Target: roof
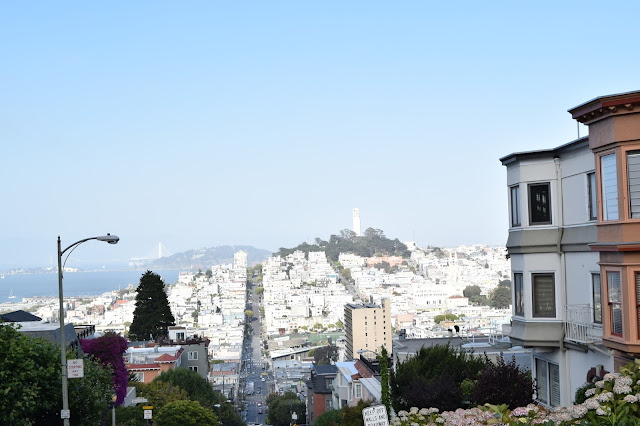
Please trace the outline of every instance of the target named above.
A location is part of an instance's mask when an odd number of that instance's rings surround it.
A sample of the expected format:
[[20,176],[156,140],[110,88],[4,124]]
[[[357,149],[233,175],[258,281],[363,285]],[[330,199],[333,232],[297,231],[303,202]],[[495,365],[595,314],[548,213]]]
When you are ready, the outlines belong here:
[[518,152],[510,154],[499,159],[505,166],[514,162],[521,161],[525,159],[535,159],[553,157],[557,157],[562,154],[580,149],[584,147],[588,147],[588,137],[585,136],[554,148],[550,149]]
[[640,100],[640,91],[631,91],[629,92],[600,96],[581,104],[569,109],[568,112],[572,114],[572,118],[576,119],[581,122],[592,121],[607,115],[609,112],[615,112],[617,107],[625,105],[637,104]]
[[164,363],[174,362],[179,358],[165,353],[157,358],[156,359],[155,361],[157,362]]
[[36,316],[28,312],[21,310],[11,312],[0,315],[0,319],[5,322],[23,322],[38,321],[42,321],[42,318]]
[[337,374],[337,367],[334,365],[318,365],[314,364],[313,367],[314,370],[317,375],[333,375]]
[[150,363],[146,364],[126,364],[126,368],[129,370],[149,370],[160,369],[160,366],[156,363]]
[[358,380],[366,389],[369,394],[374,397],[375,400],[380,401],[381,399],[381,383],[377,379],[373,378],[362,378]]

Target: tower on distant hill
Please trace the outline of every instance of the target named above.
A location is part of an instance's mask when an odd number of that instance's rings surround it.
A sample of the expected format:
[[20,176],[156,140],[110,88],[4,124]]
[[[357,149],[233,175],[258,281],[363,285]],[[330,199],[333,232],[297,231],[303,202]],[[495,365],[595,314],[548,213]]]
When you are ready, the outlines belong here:
[[357,236],[361,236],[361,226],[360,219],[359,208],[354,208],[353,211],[353,232],[355,232]]

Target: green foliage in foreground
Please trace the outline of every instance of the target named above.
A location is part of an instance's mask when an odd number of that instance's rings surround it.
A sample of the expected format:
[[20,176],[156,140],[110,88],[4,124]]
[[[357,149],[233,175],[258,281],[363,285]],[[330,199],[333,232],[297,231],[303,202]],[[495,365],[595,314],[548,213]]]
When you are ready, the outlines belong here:
[[[60,358],[60,350],[59,346],[43,339],[33,338],[21,333],[13,325],[0,325],[0,413],[2,424],[15,425],[49,425],[58,423],[62,402]],[[111,371],[100,364],[85,357],[79,352],[68,350],[66,359],[84,358],[84,378],[68,379],[68,387],[71,417],[71,424],[100,424],[111,404],[113,392]]]
[[154,423],[159,426],[193,426],[220,425],[219,421],[211,410],[203,407],[197,401],[183,400],[178,400],[170,403],[160,410],[158,414],[154,419]]

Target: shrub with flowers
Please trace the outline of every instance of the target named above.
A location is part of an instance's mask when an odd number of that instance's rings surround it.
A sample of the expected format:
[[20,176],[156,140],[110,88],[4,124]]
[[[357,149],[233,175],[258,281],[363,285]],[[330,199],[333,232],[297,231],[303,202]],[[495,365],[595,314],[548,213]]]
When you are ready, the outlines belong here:
[[551,410],[538,405],[532,404],[510,410],[506,404],[496,405],[487,404],[483,406],[465,410],[461,409],[439,413],[436,408],[426,409],[413,408],[409,411],[399,411],[392,422],[393,426],[434,425],[529,425],[538,424],[559,426],[576,425],[640,425],[640,358],[620,369],[620,373],[609,373],[592,388],[585,391],[586,401],[581,404],[577,404],[572,407]]

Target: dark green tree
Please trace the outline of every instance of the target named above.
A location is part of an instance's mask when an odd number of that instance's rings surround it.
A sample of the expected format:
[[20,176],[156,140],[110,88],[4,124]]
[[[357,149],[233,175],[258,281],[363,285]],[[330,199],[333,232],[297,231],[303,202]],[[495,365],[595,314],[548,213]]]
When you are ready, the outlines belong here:
[[434,407],[444,411],[454,410],[462,406],[463,395],[461,388],[462,381],[466,379],[475,380],[484,366],[484,360],[462,351],[457,350],[447,345],[435,345],[431,347],[422,347],[415,356],[397,364],[395,371],[391,369],[391,392],[392,404],[395,411],[407,410],[411,407]]
[[209,409],[202,406],[196,401],[184,400],[178,400],[168,404],[160,410],[154,420],[154,424],[161,426],[193,426],[218,425],[220,424],[214,413]]
[[338,348],[334,345],[330,344],[316,349],[313,354],[315,364],[320,365],[329,365],[336,362],[338,359]]
[[[0,328],[0,381],[0,424],[21,425],[25,424],[42,425],[58,424],[60,410],[62,406],[60,356],[59,346],[43,339],[31,337],[19,332],[14,326],[2,324]],[[87,424],[100,424],[112,403],[113,388],[111,372],[97,362],[85,357],[77,351],[67,350],[67,359],[84,358],[84,378],[68,379],[69,406],[72,425]]]
[[298,398],[296,394],[292,392],[287,392],[281,396],[277,394],[270,394],[267,398],[267,404],[269,408],[267,423],[276,426],[289,426],[291,423],[293,411],[297,414],[297,423],[302,424],[306,423],[306,404]]
[[171,312],[166,294],[164,290],[164,283],[159,275],[148,270],[142,275],[138,288],[137,286],[136,306],[134,313],[134,318],[129,331],[129,338],[132,340],[144,340],[153,339],[168,335],[168,326],[175,325],[175,320]]
[[381,379],[381,400],[382,404],[386,407],[387,412],[388,420],[391,420],[391,410],[390,389],[389,378],[388,357],[388,353],[385,347],[383,345],[379,356],[377,357],[379,362]]
[[495,288],[491,294],[489,302],[490,306],[495,308],[500,309],[508,308],[511,304],[511,292],[510,288],[502,286],[498,286],[500,287]]
[[330,410],[325,412],[318,416],[314,423],[315,426],[338,426],[342,424],[341,410]]
[[481,288],[477,285],[470,285],[472,286],[467,286],[463,291],[464,298],[465,297],[470,298],[474,296],[479,296],[481,293]]

